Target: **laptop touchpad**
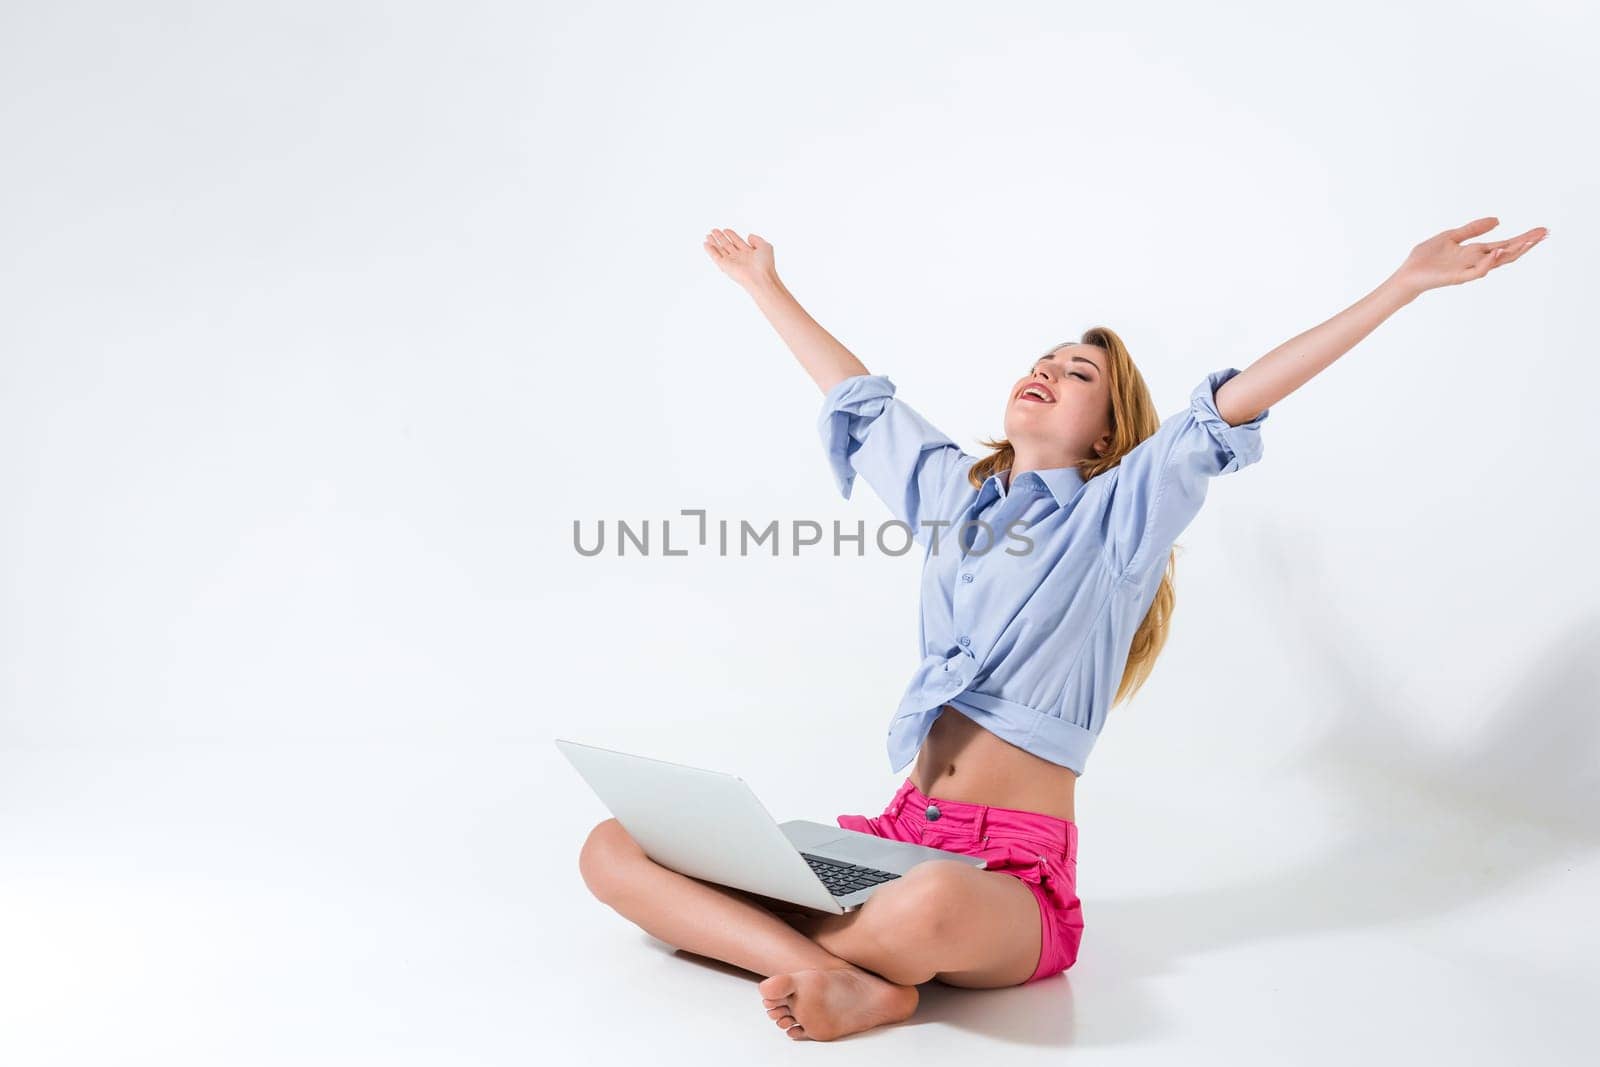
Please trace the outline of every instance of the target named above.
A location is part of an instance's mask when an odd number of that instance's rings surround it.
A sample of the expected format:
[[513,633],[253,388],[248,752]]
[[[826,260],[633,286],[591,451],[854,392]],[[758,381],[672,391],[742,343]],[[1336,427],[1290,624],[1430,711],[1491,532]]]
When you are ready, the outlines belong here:
[[848,862],[866,864],[881,862],[885,854],[883,839],[869,837],[865,838],[849,835],[845,835],[826,843],[824,847],[828,856]]

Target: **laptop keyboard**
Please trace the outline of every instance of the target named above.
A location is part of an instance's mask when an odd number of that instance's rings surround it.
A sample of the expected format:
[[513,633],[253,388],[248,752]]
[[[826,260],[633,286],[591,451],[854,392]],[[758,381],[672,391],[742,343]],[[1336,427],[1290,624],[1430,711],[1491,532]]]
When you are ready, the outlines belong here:
[[899,874],[862,866],[845,863],[802,852],[801,854],[811,868],[835,897],[842,897],[899,877]]

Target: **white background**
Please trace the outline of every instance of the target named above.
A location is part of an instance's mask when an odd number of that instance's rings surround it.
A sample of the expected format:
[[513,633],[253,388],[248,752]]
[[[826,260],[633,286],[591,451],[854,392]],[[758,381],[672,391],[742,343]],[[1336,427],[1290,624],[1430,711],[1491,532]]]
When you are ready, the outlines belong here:
[[1579,1059],[1598,982],[1600,585],[1595,566],[1594,202],[1595,14],[1578,4],[1515,5],[1017,4],[17,4],[0,14],[0,589],[0,1059],[10,1064],[752,1062],[790,1054],[748,974],[673,952],[588,896],[575,864],[585,833],[608,813],[550,743],[557,735],[742,775],[779,819],[877,812],[898,783],[882,747],[887,720],[916,661],[915,557],[578,556],[572,522],[660,520],[697,506],[731,522],[886,519],[867,486],[839,500],[815,433],[820,396],[761,316],[700,248],[711,226],[768,238],[786,282],[817,319],[965,448],[1000,430],[1005,391],[1037,353],[1103,323],[1123,335],[1167,414],[1207,372],[1248,363],[1361,298],[1433,233],[1493,214],[1492,240],[1548,225],[1546,244],[1477,282],[1427,293],[1271,413],[1262,463],[1221,480],[1182,539],[1173,635],[1148,686],[1113,715],[1078,790],[1084,954],[1063,979],[989,994],[928,987],[914,1022],[835,1045],[840,1057],[1090,1052],[1097,1062],[1338,1063],[1444,1054],[1457,1064]]

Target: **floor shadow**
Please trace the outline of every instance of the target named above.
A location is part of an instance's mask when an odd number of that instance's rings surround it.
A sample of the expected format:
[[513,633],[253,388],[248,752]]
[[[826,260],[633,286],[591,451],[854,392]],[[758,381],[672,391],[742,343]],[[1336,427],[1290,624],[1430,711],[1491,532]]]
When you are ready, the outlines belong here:
[[[1300,647],[1308,686],[1324,690],[1330,712],[1319,734],[1285,771],[1329,796],[1345,817],[1346,833],[1328,843],[1321,853],[1265,878],[1162,895],[1085,901],[1085,955],[1092,950],[1124,979],[1113,988],[1096,988],[1095,1044],[1150,1035],[1160,1024],[1138,978],[1166,972],[1183,957],[1278,937],[1376,926],[1437,915],[1503,892],[1600,845],[1600,716],[1600,611],[1583,615],[1516,672],[1515,683],[1482,730],[1449,747],[1429,743],[1411,725],[1418,709],[1406,705],[1377,681],[1406,668],[1406,648],[1382,648],[1328,609],[1339,602],[1336,583],[1313,556],[1266,530],[1257,546],[1272,583],[1271,600],[1261,606]],[[1463,650],[1464,655],[1496,655],[1498,650]],[[1418,604],[1418,618],[1441,608]],[[1101,1010],[1121,1024],[1107,1028]]]
[[[1072,1045],[1074,1037],[1073,997],[1069,978],[1065,974],[1028,986],[996,990],[972,990],[931,982],[920,985],[917,1013],[909,1020],[890,1029],[941,1023],[1017,1045],[1033,1045],[1056,1048]],[[642,939],[659,951],[712,972],[747,981],[753,992],[764,976],[729,963],[676,947],[642,932]],[[839,1040],[844,1041],[867,1039],[880,1032],[879,1028]]]

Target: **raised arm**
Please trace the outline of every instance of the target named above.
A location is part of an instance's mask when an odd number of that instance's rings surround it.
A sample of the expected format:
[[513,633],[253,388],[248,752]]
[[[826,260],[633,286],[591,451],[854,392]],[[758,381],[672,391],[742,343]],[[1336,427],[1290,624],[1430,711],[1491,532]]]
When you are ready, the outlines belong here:
[[803,308],[783,284],[775,269],[773,246],[754,233],[747,240],[730,230],[714,229],[708,233],[704,246],[708,254],[722,271],[748,293],[821,391],[826,395],[840,382],[848,378],[869,373],[866,367]]
[[1462,245],[1458,242],[1492,228],[1498,221],[1489,217],[1440,234],[1416,246],[1404,264],[1378,288],[1335,317],[1279,346],[1241,372],[1231,367],[1213,371],[1192,390],[1189,407],[1165,419],[1157,431],[1126,454],[1108,475],[1105,559],[1121,580],[1145,582],[1164,568],[1171,545],[1200,510],[1212,479],[1255,463],[1262,455],[1261,429],[1271,407],[1349,350],[1396,310],[1426,290],[1471,280],[1519,256],[1546,234],[1541,227],[1503,243]]
[[1289,395],[1361,341],[1392,314],[1425,291],[1473,280],[1519,257],[1549,233],[1541,226],[1504,241],[1461,244],[1463,240],[1481,235],[1498,225],[1498,218],[1488,217],[1440,233],[1416,246],[1399,269],[1374,290],[1332,318],[1276,347],[1220,386],[1215,393],[1216,410],[1229,425],[1240,425]]
[[772,246],[753,233],[747,241],[728,230],[713,230],[704,244],[713,261],[751,295],[824,395],[817,426],[825,453],[841,495],[849,499],[857,475],[863,476],[897,519],[908,525],[916,542],[930,547],[937,533],[930,523],[949,520],[954,498],[965,489],[964,470],[974,459],[896,394],[895,385],[886,375],[872,375],[856,357],[809,316],[779,280],[774,267]]

